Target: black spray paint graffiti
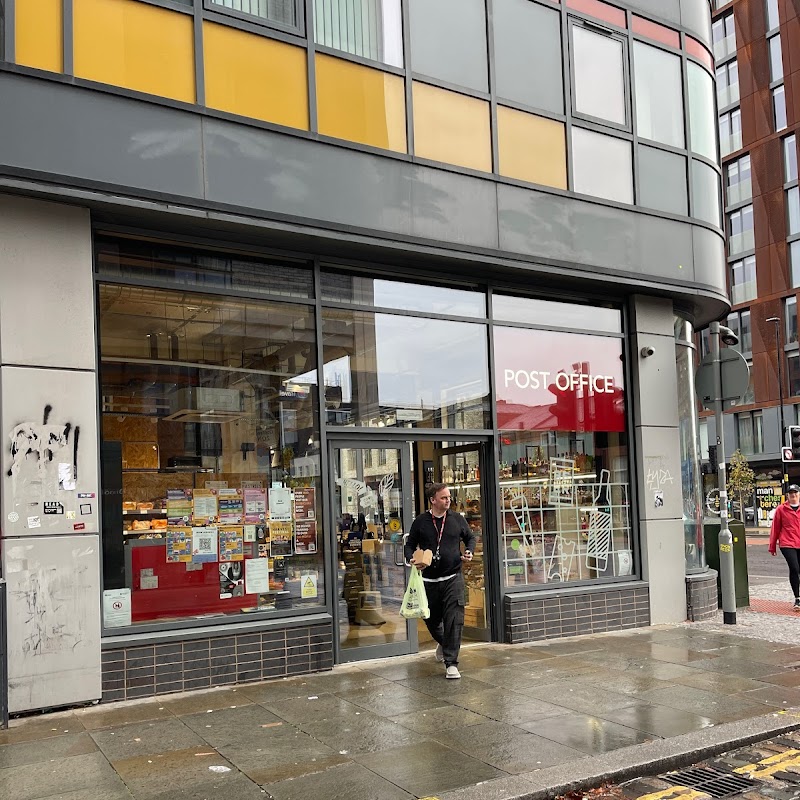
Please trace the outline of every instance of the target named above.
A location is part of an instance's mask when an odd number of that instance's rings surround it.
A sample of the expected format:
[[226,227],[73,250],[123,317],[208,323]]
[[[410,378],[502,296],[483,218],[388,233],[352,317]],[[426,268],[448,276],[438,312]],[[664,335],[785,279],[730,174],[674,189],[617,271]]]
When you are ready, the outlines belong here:
[[53,425],[47,424],[53,407],[47,404],[44,409],[42,425],[31,422],[25,422],[16,426],[10,434],[12,463],[7,473],[9,477],[16,476],[27,459],[36,458],[39,472],[43,472],[48,464],[52,462],[57,453],[70,447],[70,436],[72,452],[71,476],[66,476],[73,482],[77,479],[80,427],[68,422],[63,425]]

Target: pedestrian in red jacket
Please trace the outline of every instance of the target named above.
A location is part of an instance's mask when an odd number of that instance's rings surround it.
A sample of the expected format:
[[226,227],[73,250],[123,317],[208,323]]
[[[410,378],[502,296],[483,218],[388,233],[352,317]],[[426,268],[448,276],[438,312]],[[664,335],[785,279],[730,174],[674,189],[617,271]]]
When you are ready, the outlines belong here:
[[769,545],[769,553],[775,557],[778,545],[789,567],[789,579],[794,595],[794,610],[800,612],[800,486],[792,484],[787,487],[787,501],[777,508],[772,524]]

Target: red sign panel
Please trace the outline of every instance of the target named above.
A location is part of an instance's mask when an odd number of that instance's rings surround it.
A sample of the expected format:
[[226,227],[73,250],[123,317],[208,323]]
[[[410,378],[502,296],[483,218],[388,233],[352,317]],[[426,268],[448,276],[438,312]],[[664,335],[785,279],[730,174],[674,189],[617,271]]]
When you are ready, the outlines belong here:
[[626,420],[621,339],[579,334],[511,328],[496,327],[494,331],[495,371],[498,426],[501,430],[540,430],[590,432],[624,432]]

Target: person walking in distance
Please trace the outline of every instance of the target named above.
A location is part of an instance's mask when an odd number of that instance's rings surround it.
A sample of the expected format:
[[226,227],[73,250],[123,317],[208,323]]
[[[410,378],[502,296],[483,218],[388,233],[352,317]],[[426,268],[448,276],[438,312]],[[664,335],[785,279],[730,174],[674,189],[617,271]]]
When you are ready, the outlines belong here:
[[[412,524],[404,549],[406,560],[421,570],[430,609],[430,616],[425,622],[432,637],[437,642],[436,660],[445,663],[446,679],[457,679],[462,676],[457,668],[464,620],[465,589],[461,562],[472,560],[476,539],[463,516],[450,510],[451,497],[448,487],[442,483],[426,484],[425,493],[431,508],[417,517]],[[429,566],[421,558],[425,549],[434,553]],[[461,542],[466,546],[462,555]]]
[[769,551],[772,556],[776,555],[778,545],[789,567],[789,578],[794,597],[794,611],[800,612],[800,486],[791,483],[787,488],[787,501],[778,507],[773,518],[769,543]]

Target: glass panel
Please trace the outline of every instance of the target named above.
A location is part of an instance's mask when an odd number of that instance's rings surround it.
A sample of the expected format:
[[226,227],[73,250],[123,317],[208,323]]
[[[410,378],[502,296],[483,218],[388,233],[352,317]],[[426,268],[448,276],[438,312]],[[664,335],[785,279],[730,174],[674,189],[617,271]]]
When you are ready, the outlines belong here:
[[779,27],[780,23],[778,5],[778,0],[765,0],[766,6],[766,21],[767,31],[769,31]]
[[[621,340],[594,336],[496,327],[494,340],[500,468],[503,557],[503,577],[506,587],[581,581],[633,574],[627,442]],[[652,490],[661,490],[655,475]]]
[[790,182],[798,180],[798,169],[797,150],[796,135],[792,134],[783,140],[784,156],[784,182]]
[[413,85],[414,120],[414,146],[416,155],[436,161],[458,165],[486,172],[492,172],[492,164],[489,104],[485,101],[415,81]]
[[251,15],[267,21],[279,23],[293,27],[297,27],[297,13],[296,0],[209,0],[213,5]]
[[499,164],[500,174],[521,180],[566,189],[567,181],[565,127],[563,123],[498,105],[497,112]]
[[395,560],[395,547],[406,528],[403,512],[404,491],[400,449],[380,447],[369,449],[335,448],[333,461],[334,483],[333,509],[337,534],[338,560],[337,596],[340,646],[344,649],[407,641],[409,628],[399,612],[406,583],[405,567],[401,559]]
[[745,353],[752,353],[752,338],[750,318],[750,311],[742,311],[740,314],[740,352]]
[[323,311],[324,377],[328,424],[337,426],[450,428],[457,429],[480,429],[490,427],[487,334],[485,325],[354,311],[336,311],[327,309]]
[[104,522],[105,552],[119,553],[119,562],[107,556],[104,563],[105,588],[130,588],[133,624],[322,606],[325,598],[321,508],[317,386],[307,373],[316,361],[314,313],[304,306],[108,284],[99,290],[103,452],[105,474],[119,470],[123,494],[104,501],[118,504],[121,529]]
[[724,156],[741,148],[742,144],[741,113],[739,109],[734,110],[734,111],[721,115],[719,119],[719,126],[722,155]]
[[737,414],[737,429],[739,448],[743,454],[748,455],[754,454],[753,430],[753,421],[750,413]]
[[623,44],[621,40],[594,32],[586,28],[576,25],[572,27],[574,54],[575,109],[577,113],[608,120],[620,125],[625,125],[627,120],[626,113],[623,63],[624,53]]
[[97,272],[101,275],[118,278],[153,281],[200,289],[232,289],[243,292],[300,298],[313,297],[313,273],[304,262],[283,261],[271,257],[259,258],[251,256],[184,248],[156,242],[97,238],[95,243]]
[[697,401],[695,396],[694,377],[695,369],[693,348],[677,345],[676,356],[678,380],[678,404],[681,447],[681,468],[686,566],[688,571],[699,571],[705,568],[704,535],[703,528],[704,510],[700,453],[700,439],[698,426]]
[[791,272],[791,285],[795,288],[800,287],[800,241],[789,243],[789,256]]
[[323,300],[379,307],[447,315],[486,318],[486,295],[478,291],[404,282],[322,270],[320,286]]
[[754,249],[753,212],[753,208],[751,204],[741,209],[734,212],[729,215],[729,254],[734,255]]
[[775,131],[777,132],[787,127],[787,119],[785,95],[785,91],[784,86],[780,86],[773,90],[773,103]]
[[506,295],[493,294],[492,299],[493,319],[497,321],[524,323],[535,325],[595,330],[599,332],[621,332],[621,314],[619,310],[596,305],[590,306]]
[[720,182],[718,173],[705,163],[692,160],[693,183],[692,188],[692,198],[693,216],[717,226],[721,226],[720,191]]
[[713,22],[712,29],[713,50],[715,59],[719,61],[736,52],[736,41],[734,21],[734,15],[731,13]]
[[798,341],[798,329],[797,306],[796,297],[786,298],[785,305],[785,317],[786,321],[785,344],[790,344]]
[[638,149],[639,159],[639,190],[638,205],[684,216],[688,213],[688,191],[686,169],[686,157],[665,151],[640,145]]
[[485,6],[484,0],[429,0],[409,3],[411,39],[413,43],[410,59],[413,72],[437,78],[443,81],[484,92],[488,92],[487,50]]
[[314,34],[316,43],[328,47],[397,67],[403,67],[402,21],[400,0],[314,0]]
[[741,158],[731,163],[726,166],[727,204],[732,205],[752,199],[751,161],[749,155],[746,155]]
[[753,448],[755,453],[764,453],[763,423],[763,416],[762,412],[758,411],[753,413]]
[[733,304],[738,304],[743,303],[755,298],[757,295],[757,290],[755,264],[755,257],[751,256],[741,261],[734,262],[731,266],[731,299]]
[[690,62],[687,66],[690,118],[690,144],[693,151],[708,158],[713,161],[717,160],[715,125],[716,127],[713,81],[711,75],[698,65]]
[[630,142],[579,128],[573,127],[572,131],[573,147],[573,188],[577,192],[625,203],[633,203],[633,196]]
[[403,78],[345,60],[318,53],[315,57],[317,88],[317,107],[320,133],[347,140],[404,153],[407,149],[406,130],[405,87]]
[[788,234],[792,235],[800,233],[800,187],[793,187],[786,192],[787,198],[788,228]]
[[782,52],[781,39],[780,34],[768,39],[769,56],[770,60],[770,78],[771,82],[783,79],[784,74],[782,56]]
[[493,6],[494,49],[497,91],[498,96],[532,107],[559,113],[564,113],[563,71],[559,12],[525,0],[510,0]]
[[680,148],[684,148],[684,122],[681,65],[680,57],[639,42],[634,42],[634,64],[636,99],[637,130],[639,137],[654,140]]
[[790,396],[795,396],[800,395],[800,356],[795,354],[787,357],[787,370]]
[[738,63],[734,60],[716,69],[718,107],[723,108],[738,102],[740,97],[739,86]]

